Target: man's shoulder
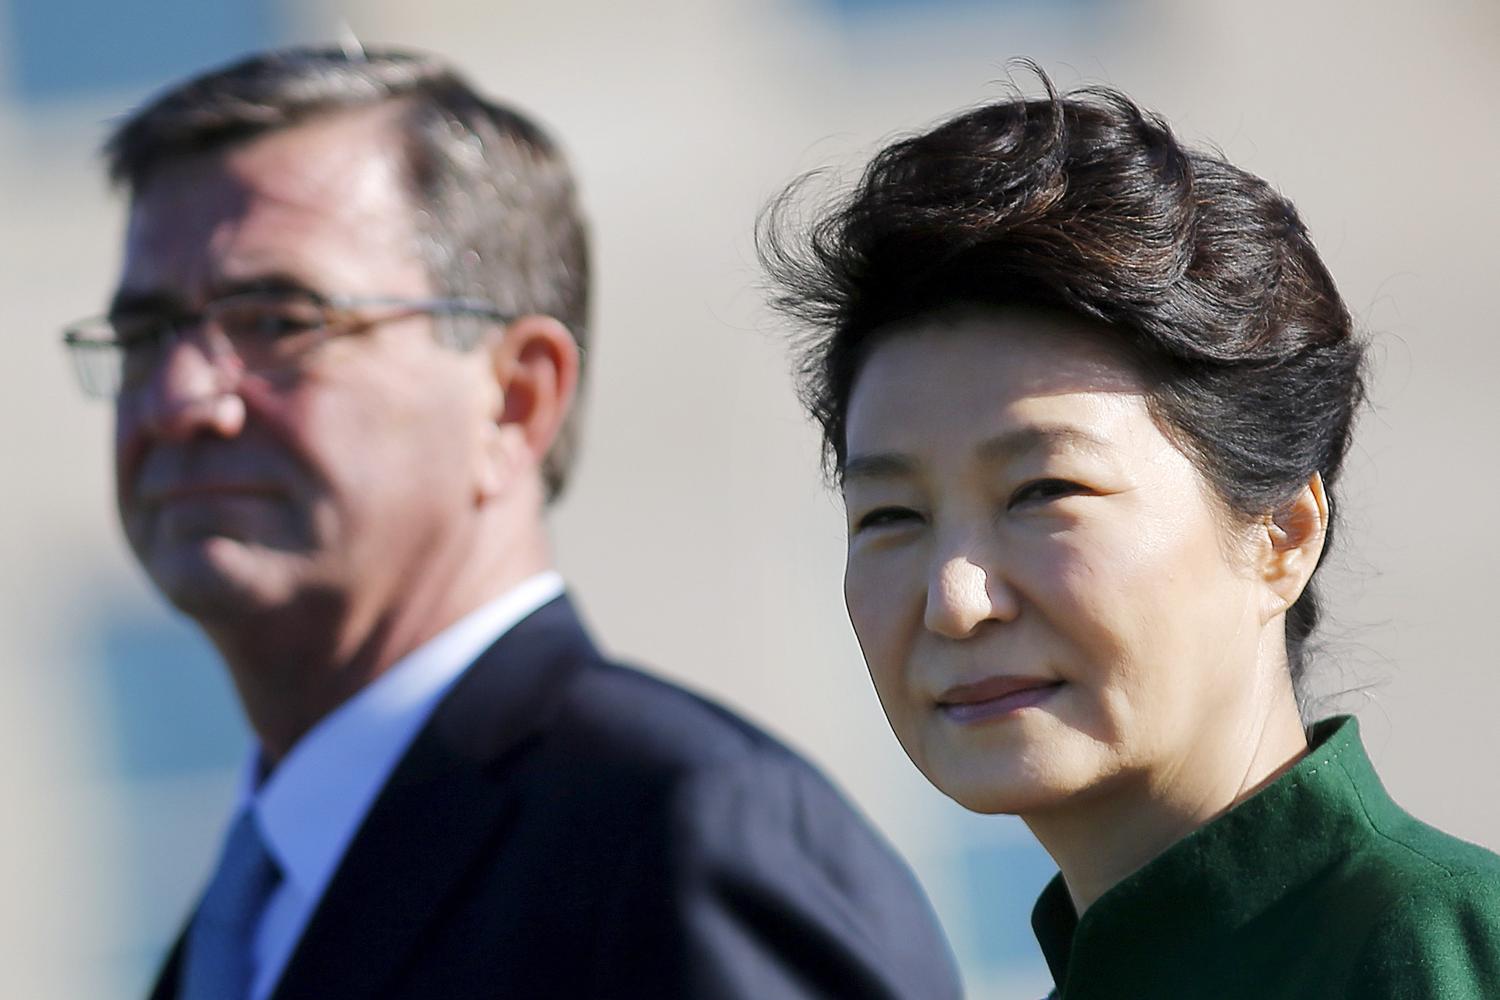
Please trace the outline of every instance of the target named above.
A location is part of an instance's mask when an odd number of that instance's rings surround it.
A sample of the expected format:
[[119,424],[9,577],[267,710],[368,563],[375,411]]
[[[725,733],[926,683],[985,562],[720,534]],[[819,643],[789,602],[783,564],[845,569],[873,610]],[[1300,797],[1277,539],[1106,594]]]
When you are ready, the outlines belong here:
[[[571,600],[565,596],[527,616],[478,658],[438,710],[428,728],[440,733],[439,746],[464,746],[462,756],[489,762],[490,781],[497,786],[519,782],[535,790],[550,785],[554,812],[582,809],[657,809],[690,794],[693,782],[737,787],[756,795],[790,787],[811,805],[852,814],[853,809],[813,765],[759,725],[706,696],[637,667],[618,663],[597,649]],[[438,755],[445,760],[455,756],[444,748]]]
[[757,724],[711,698],[639,668],[601,660],[580,673],[556,721],[557,737],[568,741],[576,750],[603,754],[616,764],[668,770],[682,775],[746,765],[813,771],[812,764]]
[[[904,865],[860,810],[817,766],[759,725],[709,697],[637,667],[612,661],[591,644],[566,601],[549,607],[513,637],[532,653],[528,669],[553,676],[551,694],[529,701],[543,712],[530,716],[528,737],[513,744],[515,755],[491,772],[497,787],[526,788],[525,826],[575,841],[628,832],[644,842],[706,848],[747,842],[798,844],[826,859],[839,855],[839,863],[901,872],[903,883],[911,881]],[[471,720],[484,719],[491,726],[518,723],[514,705],[505,705],[508,690],[497,688],[480,697],[493,699],[488,707],[470,704]],[[521,661],[508,650],[487,667],[493,676],[502,676]]]
[[539,751],[555,766],[601,767],[607,772],[628,768],[697,769],[753,757],[784,762],[787,766],[809,767],[803,759],[762,728],[724,705],[646,670],[615,661],[598,650],[571,599],[565,595],[528,615],[479,656],[436,711],[434,725],[456,732],[480,754],[491,758],[523,744],[532,757]]
[[[513,637],[520,642],[483,663],[486,682],[456,692],[467,734],[477,728],[508,735],[480,745],[502,747],[485,755],[469,789],[488,799],[495,826],[482,856],[470,862],[472,911],[485,939],[511,942],[506,975],[528,996],[803,996],[799,983],[848,981],[847,996],[958,996],[951,959],[920,886],[880,834],[819,770],[765,730],[709,698],[636,668],[610,662],[585,641],[562,607]],[[821,946],[810,950],[795,938],[798,927]],[[526,683],[498,683],[525,674]]]

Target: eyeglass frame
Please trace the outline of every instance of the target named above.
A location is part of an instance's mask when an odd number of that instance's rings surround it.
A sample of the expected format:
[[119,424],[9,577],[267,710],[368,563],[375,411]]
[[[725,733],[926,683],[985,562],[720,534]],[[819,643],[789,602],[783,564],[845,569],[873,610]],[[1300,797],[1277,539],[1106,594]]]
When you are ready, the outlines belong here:
[[[74,363],[75,374],[84,394],[101,400],[118,400],[128,395],[123,375],[117,374],[112,388],[96,388],[84,358],[89,349],[111,348],[123,352],[134,344],[149,340],[165,350],[192,330],[202,326],[215,305],[242,299],[300,299],[321,310],[321,322],[298,333],[323,333],[286,362],[285,369],[294,370],[299,360],[332,338],[363,332],[379,324],[415,315],[470,317],[506,325],[517,319],[486,301],[470,298],[371,296],[330,296],[306,288],[290,289],[260,289],[235,292],[209,301],[202,310],[163,315],[158,325],[161,332],[129,338],[90,336],[86,331],[92,328],[114,330],[113,313],[76,321],[63,328],[62,341]],[[355,310],[393,308],[401,311],[389,316],[361,316]],[[219,336],[228,348],[228,356],[244,362],[235,352],[232,339],[219,330]],[[279,370],[242,367],[238,375]]]

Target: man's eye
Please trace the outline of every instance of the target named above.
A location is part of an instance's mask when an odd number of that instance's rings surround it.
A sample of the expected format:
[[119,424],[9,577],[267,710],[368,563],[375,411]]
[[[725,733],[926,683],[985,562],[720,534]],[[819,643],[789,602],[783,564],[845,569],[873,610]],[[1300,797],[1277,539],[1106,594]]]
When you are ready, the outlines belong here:
[[128,338],[120,334],[120,378],[123,385],[136,385],[149,378],[161,360],[163,341],[160,326],[149,332],[138,332]]
[[873,510],[863,515],[856,522],[856,529],[861,531],[869,529],[917,523],[921,520],[920,515],[912,509],[901,507],[882,507]]
[[1086,488],[1076,483],[1058,479],[1043,479],[1026,483],[1013,493],[1007,507],[1011,508],[1028,503],[1043,503],[1066,496],[1086,492]]
[[215,318],[227,336],[236,340],[274,340],[317,329],[323,325],[322,311],[312,304],[296,303],[262,304],[239,306],[225,309]]
[[128,352],[155,348],[171,325],[171,320],[164,317],[139,315],[137,316],[119,316],[111,319],[110,324],[117,342],[121,348]]

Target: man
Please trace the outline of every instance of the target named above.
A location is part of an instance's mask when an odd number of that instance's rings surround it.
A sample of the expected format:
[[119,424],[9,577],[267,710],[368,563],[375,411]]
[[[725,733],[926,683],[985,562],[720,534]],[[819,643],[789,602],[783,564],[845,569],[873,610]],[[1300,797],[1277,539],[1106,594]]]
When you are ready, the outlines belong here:
[[928,906],[901,863],[810,766],[743,721],[680,690],[603,660],[587,639],[552,567],[542,517],[569,467],[588,296],[584,237],[568,169],[551,141],[524,117],[481,99],[448,69],[423,56],[297,50],[262,55],[176,87],[121,124],[106,148],[112,175],[131,195],[123,272],[109,315],[67,333],[87,388],[116,399],[118,504],[128,542],[157,588],[202,627],[224,657],[259,744],[253,775],[208,888],[158,981],[154,997],[627,998],[956,997],[959,987]]

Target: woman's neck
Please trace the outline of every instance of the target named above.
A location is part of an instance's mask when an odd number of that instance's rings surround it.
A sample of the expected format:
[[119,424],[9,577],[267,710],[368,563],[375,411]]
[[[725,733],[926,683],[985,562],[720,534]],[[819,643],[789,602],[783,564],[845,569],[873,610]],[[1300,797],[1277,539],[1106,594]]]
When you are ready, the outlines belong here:
[[1078,796],[1057,808],[1021,817],[1058,865],[1079,916],[1105,892],[1195,830],[1224,813],[1276,779],[1307,752],[1307,742],[1290,687],[1284,699],[1278,699],[1273,711],[1255,720],[1208,726],[1187,757],[1149,773],[1122,775],[1104,788]]

